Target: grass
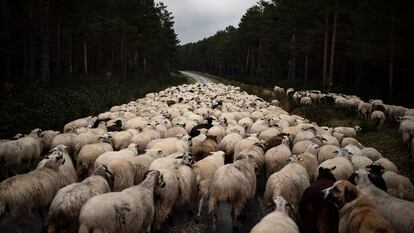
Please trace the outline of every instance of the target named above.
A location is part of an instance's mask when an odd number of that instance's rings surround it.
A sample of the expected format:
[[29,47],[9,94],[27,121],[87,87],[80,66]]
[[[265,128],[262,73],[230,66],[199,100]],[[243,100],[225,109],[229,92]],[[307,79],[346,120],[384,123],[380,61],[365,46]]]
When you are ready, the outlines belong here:
[[289,113],[302,116],[319,125],[330,126],[330,127],[345,126],[351,127],[359,125],[363,130],[357,134],[357,138],[364,146],[373,147],[382,153],[382,155],[390,160],[397,165],[401,174],[408,177],[414,182],[414,160],[408,157],[408,151],[403,145],[401,136],[398,132],[398,124],[387,122],[380,131],[376,130],[373,124],[368,120],[361,119],[356,117],[356,113],[352,111],[346,111],[329,106],[316,104],[312,104],[311,106],[297,106],[287,100],[286,96],[278,96],[268,91],[272,89],[264,89],[260,87],[235,81],[228,80],[209,74],[198,72],[194,72],[209,78],[215,82],[231,85],[238,86],[243,90],[251,94],[257,95],[267,101],[278,99],[281,107],[288,111]]
[[0,93],[0,132],[0,138],[9,138],[19,132],[26,133],[35,128],[61,130],[64,124],[75,119],[91,115],[95,115],[108,110],[111,106],[123,104],[144,96],[146,93],[160,91],[170,86],[183,84],[188,82],[189,80],[176,71],[171,73],[148,77],[138,76],[140,77],[111,78],[90,76],[86,79],[81,77],[73,77],[70,82],[66,79],[48,86],[37,86],[25,84],[16,85],[13,91],[13,95],[9,97],[4,96]]

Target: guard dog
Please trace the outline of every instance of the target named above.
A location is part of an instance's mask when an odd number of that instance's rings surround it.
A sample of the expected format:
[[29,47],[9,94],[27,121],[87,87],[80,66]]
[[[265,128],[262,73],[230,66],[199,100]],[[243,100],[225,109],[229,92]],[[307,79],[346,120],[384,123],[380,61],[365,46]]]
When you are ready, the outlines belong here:
[[333,202],[339,210],[340,221],[339,222],[339,233],[394,233],[394,231],[388,220],[380,214],[379,214],[375,208],[370,202],[364,193],[348,181],[342,180],[343,181],[338,181],[331,187],[323,190],[322,193],[325,199]]

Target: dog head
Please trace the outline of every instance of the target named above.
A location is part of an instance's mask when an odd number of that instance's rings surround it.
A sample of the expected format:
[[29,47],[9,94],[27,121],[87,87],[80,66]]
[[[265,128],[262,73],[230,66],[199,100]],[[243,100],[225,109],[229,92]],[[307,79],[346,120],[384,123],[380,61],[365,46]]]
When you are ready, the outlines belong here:
[[338,208],[342,208],[345,204],[354,200],[359,196],[359,192],[357,188],[348,181],[344,180],[340,180],[342,181],[337,181],[334,185],[329,188],[323,190],[322,192],[324,199],[325,199],[334,203]]

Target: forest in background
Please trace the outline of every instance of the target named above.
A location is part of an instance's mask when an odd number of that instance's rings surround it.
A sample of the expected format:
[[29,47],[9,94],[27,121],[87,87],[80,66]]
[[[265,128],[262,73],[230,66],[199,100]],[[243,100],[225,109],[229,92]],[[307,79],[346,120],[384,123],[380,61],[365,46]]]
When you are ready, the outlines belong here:
[[189,70],[196,70],[211,73],[226,78],[252,84],[265,86],[280,85],[285,87],[312,88],[358,95],[364,98],[381,98],[391,103],[414,107],[412,92],[414,85],[414,17],[412,4],[399,0],[351,0],[347,1],[333,0],[273,0],[269,1],[261,1],[246,11],[237,27],[230,26],[212,36],[195,43],[190,43],[179,47],[179,68]]
[[187,81],[177,73],[170,73],[176,58],[178,39],[173,27],[174,23],[172,14],[163,3],[156,3],[152,0],[57,0],[53,1],[45,0],[0,0],[0,123],[0,138],[10,137],[19,132],[26,133],[37,126],[43,129],[58,129],[71,120],[106,111],[110,106],[126,103],[152,91],[158,91],[171,85],[178,85]]

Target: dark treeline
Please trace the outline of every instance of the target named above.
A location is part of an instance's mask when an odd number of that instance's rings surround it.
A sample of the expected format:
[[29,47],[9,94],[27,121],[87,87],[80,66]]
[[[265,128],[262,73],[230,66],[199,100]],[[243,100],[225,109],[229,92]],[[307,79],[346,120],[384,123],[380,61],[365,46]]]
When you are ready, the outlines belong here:
[[276,85],[310,88],[319,88],[329,91],[339,91],[358,94],[367,98],[380,97],[391,103],[397,103],[413,107],[412,91],[414,86],[414,17],[412,4],[406,1],[382,0],[351,0],[347,1],[333,0],[273,0],[271,1],[262,1],[249,9],[241,19],[238,28],[230,26],[210,37],[195,43],[186,44],[179,49],[181,68],[203,71],[239,81],[267,86]]
[[173,18],[162,3],[156,5],[153,0],[53,0],[26,0],[22,1],[10,0],[1,0],[0,47],[0,60],[1,80],[6,86],[22,81],[26,83],[50,83],[51,80],[64,79],[70,76],[82,76],[86,78],[90,75],[126,76],[140,74],[154,74],[164,70],[168,70],[174,56],[178,41],[173,28]]
[[11,0],[0,0],[0,123],[0,138],[10,137],[19,132],[26,133],[35,128],[60,130],[64,124],[72,120],[105,111],[113,105],[118,105],[143,96],[146,92],[158,91],[171,85],[177,85],[185,82],[185,78],[169,72],[171,63],[175,61],[178,41],[173,28],[174,21],[172,15],[162,3],[155,4],[154,0]]

